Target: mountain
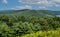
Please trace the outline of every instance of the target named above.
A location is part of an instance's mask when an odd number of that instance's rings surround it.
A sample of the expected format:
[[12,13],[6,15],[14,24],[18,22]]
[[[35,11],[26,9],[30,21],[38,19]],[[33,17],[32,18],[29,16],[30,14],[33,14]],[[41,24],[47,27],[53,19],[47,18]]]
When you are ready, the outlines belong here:
[[60,14],[60,11],[56,11],[44,10],[33,10],[25,9],[23,10],[10,10],[0,11],[0,14],[4,14],[11,15],[16,15],[29,17],[31,16],[44,17],[48,16],[49,17],[56,16],[54,15]]

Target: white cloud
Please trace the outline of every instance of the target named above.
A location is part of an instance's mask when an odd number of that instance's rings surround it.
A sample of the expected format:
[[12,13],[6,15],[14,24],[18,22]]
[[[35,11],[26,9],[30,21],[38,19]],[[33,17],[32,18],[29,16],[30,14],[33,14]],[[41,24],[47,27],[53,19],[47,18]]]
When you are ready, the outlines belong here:
[[38,8],[42,9],[46,9],[46,7],[44,6]]
[[39,3],[37,4],[42,3],[48,3],[48,0],[20,0],[18,1],[22,3],[32,4],[36,4]]
[[[26,3],[26,4],[37,4],[37,5],[49,6],[50,7],[50,6],[60,6],[60,0],[19,0],[20,3]],[[58,3],[59,3],[59,4]],[[57,5],[58,4],[58,5]]]
[[51,0],[54,2],[60,3],[60,0]]
[[31,4],[35,4],[46,3],[49,1],[45,0],[19,0],[19,2],[24,3]]
[[26,6],[17,6],[13,8],[10,8],[14,10],[26,9],[32,9],[32,7],[28,5],[24,5]]
[[3,3],[6,4],[8,3],[7,0],[3,0]]

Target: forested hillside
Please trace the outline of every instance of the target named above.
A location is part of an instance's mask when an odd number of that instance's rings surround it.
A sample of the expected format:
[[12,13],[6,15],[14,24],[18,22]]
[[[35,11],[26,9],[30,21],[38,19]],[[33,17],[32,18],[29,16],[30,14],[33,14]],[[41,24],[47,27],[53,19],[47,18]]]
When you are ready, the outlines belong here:
[[23,16],[24,14],[25,17],[29,17],[34,16],[43,17],[47,16],[50,17],[54,16],[58,14],[60,14],[60,11],[56,11],[44,10],[33,10],[26,9],[22,10],[12,10],[0,11],[0,14],[4,14],[13,15],[18,15]]
[[[56,17],[54,14],[54,13],[51,12],[51,13],[47,11],[41,11],[43,10],[40,11],[36,10],[38,11],[34,10],[20,10],[22,11],[18,10],[20,11],[15,11],[12,13],[11,11],[11,14],[8,10],[9,13],[5,12],[7,13],[2,12],[4,13],[1,12],[0,17],[0,37],[60,37],[60,17]],[[47,17],[47,15],[48,15],[48,16]]]

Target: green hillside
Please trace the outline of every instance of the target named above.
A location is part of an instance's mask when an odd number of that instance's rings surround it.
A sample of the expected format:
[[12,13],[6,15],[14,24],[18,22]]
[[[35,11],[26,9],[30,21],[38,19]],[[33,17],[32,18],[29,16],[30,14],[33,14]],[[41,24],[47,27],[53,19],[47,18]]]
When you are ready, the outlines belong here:
[[[7,11],[5,10],[5,11],[0,11],[0,37],[60,37],[60,17],[57,17],[55,15],[57,15],[58,12],[56,12],[56,11],[54,12],[54,11],[49,11],[49,10],[28,10],[28,9],[25,9],[25,10],[7,10]],[[56,12],[56,13],[55,12]],[[55,16],[55,17],[54,17]],[[43,18],[42,17],[43,17]],[[51,18],[50,17],[51,17]]]
[[10,10],[4,11],[0,11],[0,14],[4,14],[13,15],[17,15],[29,17],[33,16],[42,17],[46,17],[46,16],[50,17],[55,16],[55,15],[54,11],[44,10],[30,10],[26,9],[24,10]]

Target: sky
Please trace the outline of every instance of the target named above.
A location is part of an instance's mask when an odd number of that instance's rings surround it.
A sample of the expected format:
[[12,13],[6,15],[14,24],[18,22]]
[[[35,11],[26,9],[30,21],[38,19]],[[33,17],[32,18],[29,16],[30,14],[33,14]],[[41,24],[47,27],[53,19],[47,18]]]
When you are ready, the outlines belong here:
[[18,10],[25,9],[29,9],[42,10],[56,10],[60,11],[60,0],[0,0],[0,10]]

